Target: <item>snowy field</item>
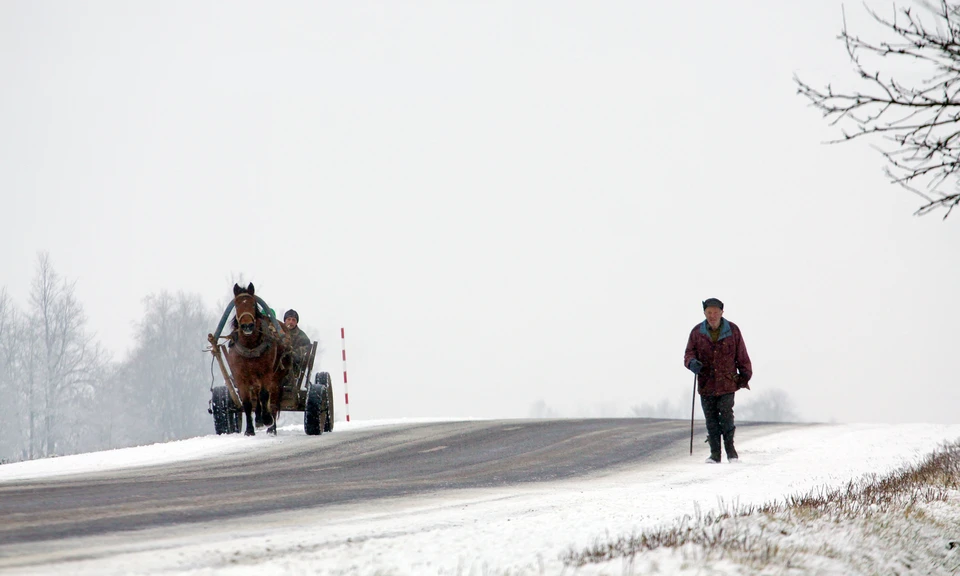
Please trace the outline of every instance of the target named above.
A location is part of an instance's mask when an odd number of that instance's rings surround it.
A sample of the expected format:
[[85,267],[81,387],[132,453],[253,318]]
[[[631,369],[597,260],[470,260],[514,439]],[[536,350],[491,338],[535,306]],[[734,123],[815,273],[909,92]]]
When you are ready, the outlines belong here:
[[[680,518],[732,507],[766,503],[819,488],[840,487],[869,473],[884,474],[915,463],[944,443],[960,440],[960,425],[900,425],[844,424],[795,429],[753,438],[745,427],[738,442],[741,464],[704,465],[706,450],[699,442],[692,457],[685,451],[650,468],[555,483],[532,484],[511,488],[446,492],[433,495],[339,506],[294,514],[276,514],[250,522],[208,524],[59,543],[52,551],[40,547],[28,553],[44,561],[30,570],[11,566],[0,556],[0,573],[33,574],[307,574],[382,575],[461,574],[465,575],[520,574],[739,574],[768,573],[725,560],[702,562],[682,551],[658,550],[628,562],[621,560],[578,568],[563,565],[561,557],[572,549],[580,550],[599,541],[677,523]],[[0,484],[44,477],[203,458],[261,449],[303,431],[293,425],[282,428],[277,438],[211,435],[177,442],[0,466]],[[884,568],[883,549],[862,550],[863,540],[836,538],[813,527],[790,534],[790,541],[807,538],[814,544],[827,537],[834,551],[879,556],[871,566]],[[851,565],[825,560],[796,567],[790,574],[849,574]],[[334,434],[349,434],[366,427],[417,421],[338,422]],[[955,494],[939,513],[960,526],[960,498]],[[896,570],[901,574],[938,573],[918,563],[912,568]],[[954,532],[928,537],[960,540],[960,527]],[[952,553],[960,566],[960,545]]]

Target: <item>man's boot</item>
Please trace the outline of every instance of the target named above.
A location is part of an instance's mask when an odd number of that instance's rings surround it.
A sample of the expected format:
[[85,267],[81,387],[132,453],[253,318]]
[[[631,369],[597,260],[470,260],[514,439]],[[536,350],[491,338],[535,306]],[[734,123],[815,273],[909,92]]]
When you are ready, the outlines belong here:
[[723,439],[724,447],[729,463],[738,463],[739,460],[737,452],[734,446],[734,436],[735,428],[734,428],[723,434]]
[[706,463],[721,463],[721,458],[720,437],[715,435],[710,435],[708,438],[711,454],[706,460]]

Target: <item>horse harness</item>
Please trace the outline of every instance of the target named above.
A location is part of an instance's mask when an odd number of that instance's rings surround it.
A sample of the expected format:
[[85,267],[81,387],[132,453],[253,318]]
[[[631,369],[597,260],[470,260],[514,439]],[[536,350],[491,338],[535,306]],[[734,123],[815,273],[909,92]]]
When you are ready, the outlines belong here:
[[249,348],[240,343],[236,332],[231,333],[228,337],[230,341],[230,347],[236,350],[239,355],[248,359],[257,358],[263,355],[273,345],[279,340],[272,337],[262,324],[260,329],[261,339],[260,344],[252,348]]

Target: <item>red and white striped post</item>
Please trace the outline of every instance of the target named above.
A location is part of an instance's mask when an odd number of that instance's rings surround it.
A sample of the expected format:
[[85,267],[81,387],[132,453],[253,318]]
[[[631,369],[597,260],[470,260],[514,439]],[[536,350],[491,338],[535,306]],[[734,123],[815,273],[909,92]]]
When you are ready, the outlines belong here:
[[343,377],[346,412],[346,421],[350,422],[349,406],[348,383],[346,360],[345,333],[344,328],[341,326],[342,353],[343,369]]

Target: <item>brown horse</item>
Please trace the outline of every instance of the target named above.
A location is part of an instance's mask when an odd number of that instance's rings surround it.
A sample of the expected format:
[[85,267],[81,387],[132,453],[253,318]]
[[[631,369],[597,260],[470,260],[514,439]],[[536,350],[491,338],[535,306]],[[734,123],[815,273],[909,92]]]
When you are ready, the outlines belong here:
[[234,300],[236,315],[232,322],[234,329],[228,346],[227,361],[236,383],[246,420],[245,436],[255,435],[255,425],[253,415],[257,415],[257,425],[262,420],[269,434],[276,434],[276,422],[279,415],[281,389],[280,384],[279,360],[283,350],[280,343],[269,326],[270,320],[260,312],[254,292],[254,287],[251,282],[246,289],[234,284]]

